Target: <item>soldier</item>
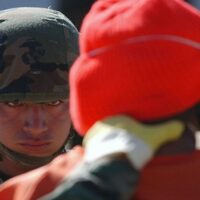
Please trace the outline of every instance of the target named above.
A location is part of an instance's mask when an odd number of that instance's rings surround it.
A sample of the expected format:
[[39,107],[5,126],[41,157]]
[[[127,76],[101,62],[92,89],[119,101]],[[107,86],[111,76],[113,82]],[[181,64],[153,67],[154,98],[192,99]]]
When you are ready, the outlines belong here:
[[178,0],[104,0],[96,2],[84,20],[81,30],[80,46],[81,52],[70,72],[70,107],[72,120],[76,129],[84,136],[84,148],[75,148],[68,153],[58,157],[48,165],[8,181],[0,186],[0,198],[11,200],[28,200],[32,199],[53,200],[88,200],[92,199],[105,200],[198,200],[200,195],[199,186],[200,175],[199,124],[200,81],[199,77],[200,71],[199,65],[200,61],[200,19],[199,11],[184,1]]
[[0,178],[3,182],[9,178],[43,165],[49,162],[58,155],[66,151],[66,145],[69,146],[70,138],[72,134],[68,97],[69,92],[68,83],[68,75],[69,69],[78,54],[78,31],[68,18],[58,11],[42,8],[29,8],[24,7],[5,10],[0,12],[0,159]]

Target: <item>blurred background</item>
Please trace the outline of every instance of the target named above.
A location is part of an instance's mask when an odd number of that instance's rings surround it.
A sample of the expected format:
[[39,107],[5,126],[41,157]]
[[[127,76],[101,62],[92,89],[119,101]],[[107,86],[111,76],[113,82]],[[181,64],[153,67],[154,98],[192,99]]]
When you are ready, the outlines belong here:
[[79,30],[80,28],[80,26],[84,16],[89,10],[91,6],[95,0],[31,0],[0,0],[0,10],[5,9],[16,7],[39,7],[43,7],[47,8],[49,7],[53,9],[58,10],[64,13],[75,25]]
[[[83,19],[86,14],[89,10],[91,6],[95,1],[96,0],[31,0],[0,0],[0,10],[5,9],[16,7],[26,6],[31,7],[29,6],[38,7],[44,7],[48,8],[49,7],[53,9],[58,10],[64,13],[75,25],[78,29],[79,31]],[[200,9],[200,0],[184,0],[192,4],[199,9]]]

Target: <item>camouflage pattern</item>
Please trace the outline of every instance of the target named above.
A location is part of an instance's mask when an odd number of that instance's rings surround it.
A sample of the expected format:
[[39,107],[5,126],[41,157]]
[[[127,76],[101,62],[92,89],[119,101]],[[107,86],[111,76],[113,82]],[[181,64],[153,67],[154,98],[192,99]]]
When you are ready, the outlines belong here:
[[68,97],[68,75],[69,69],[75,59],[78,55],[78,31],[68,18],[58,11],[44,8],[32,8],[24,7],[5,10],[0,12],[0,102],[11,101],[20,101],[43,102],[52,101],[60,99],[64,99]]

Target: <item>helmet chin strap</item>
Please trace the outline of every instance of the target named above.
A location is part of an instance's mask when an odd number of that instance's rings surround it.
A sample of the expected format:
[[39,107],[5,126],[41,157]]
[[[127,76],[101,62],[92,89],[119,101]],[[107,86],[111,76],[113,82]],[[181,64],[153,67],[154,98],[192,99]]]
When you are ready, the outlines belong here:
[[4,158],[6,158],[14,162],[22,169],[27,170],[32,169],[43,166],[43,165],[47,164],[51,161],[57,156],[68,151],[72,148],[71,143],[70,143],[73,138],[74,134],[72,127],[70,133],[63,144],[58,151],[53,154],[49,156],[43,157],[31,156],[21,153],[14,151],[4,145],[0,142],[0,162],[3,161]]
[[25,169],[32,168],[36,168],[44,165],[48,163],[52,160],[58,155],[64,152],[65,150],[63,145],[56,153],[55,153],[49,156],[43,157],[31,156],[21,153],[19,153],[8,148],[4,145],[1,142],[0,145],[0,152],[1,160],[5,159],[3,158],[7,158],[12,161],[13,161],[22,168]]

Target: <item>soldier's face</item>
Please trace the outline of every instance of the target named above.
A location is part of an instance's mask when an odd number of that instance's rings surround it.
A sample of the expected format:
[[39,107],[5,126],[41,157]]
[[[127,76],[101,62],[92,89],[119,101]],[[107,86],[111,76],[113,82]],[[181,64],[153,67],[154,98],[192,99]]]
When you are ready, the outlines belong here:
[[0,103],[0,142],[12,150],[32,156],[37,156],[41,157],[48,156],[56,152],[63,145],[69,134],[71,123],[69,112],[69,105],[68,101],[60,102],[62,101],[52,102],[43,104],[21,103]]

